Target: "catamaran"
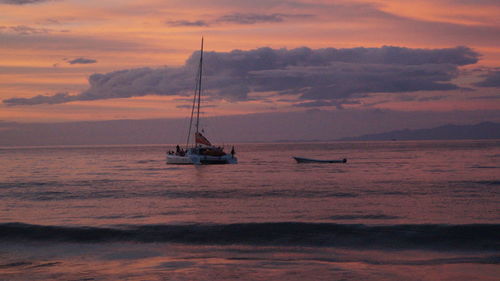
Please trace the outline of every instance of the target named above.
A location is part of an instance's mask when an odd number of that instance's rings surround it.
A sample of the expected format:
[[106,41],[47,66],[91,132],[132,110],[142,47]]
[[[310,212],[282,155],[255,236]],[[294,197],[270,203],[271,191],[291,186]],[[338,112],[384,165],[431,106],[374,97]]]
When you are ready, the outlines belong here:
[[[202,134],[203,130],[200,130],[200,113],[202,89],[203,59],[203,38],[202,38],[199,64],[196,78],[197,82],[195,88],[192,108],[187,139],[185,149],[180,147],[178,144],[176,147],[176,151],[171,151],[167,152],[166,164],[236,164],[237,162],[235,155],[234,146],[229,154],[225,152],[223,147],[215,146]],[[194,122],[194,140],[191,139],[192,131]],[[192,144],[191,141],[195,141]]]

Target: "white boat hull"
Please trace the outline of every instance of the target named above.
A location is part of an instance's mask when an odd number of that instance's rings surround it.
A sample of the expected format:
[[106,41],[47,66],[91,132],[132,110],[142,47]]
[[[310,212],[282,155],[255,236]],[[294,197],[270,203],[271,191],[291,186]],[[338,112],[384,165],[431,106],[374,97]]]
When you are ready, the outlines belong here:
[[169,164],[187,165],[192,164],[200,165],[201,164],[237,164],[237,158],[229,154],[221,156],[198,155],[196,154],[187,154],[183,156],[172,154],[168,154],[167,157],[166,163]]
[[194,164],[190,157],[186,156],[172,155],[167,155],[167,158],[166,163],[169,164],[183,164],[187,165],[190,164]]

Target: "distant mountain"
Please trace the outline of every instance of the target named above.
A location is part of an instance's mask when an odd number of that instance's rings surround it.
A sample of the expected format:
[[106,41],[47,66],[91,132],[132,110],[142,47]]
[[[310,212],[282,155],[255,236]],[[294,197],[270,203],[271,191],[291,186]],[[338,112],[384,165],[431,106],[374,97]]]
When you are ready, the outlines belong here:
[[421,129],[411,130],[407,129],[403,130],[397,130],[383,133],[362,135],[357,137],[342,138],[341,140],[438,140],[471,139],[500,139],[500,123],[485,122],[473,125],[454,125],[450,124],[438,127],[427,129]]

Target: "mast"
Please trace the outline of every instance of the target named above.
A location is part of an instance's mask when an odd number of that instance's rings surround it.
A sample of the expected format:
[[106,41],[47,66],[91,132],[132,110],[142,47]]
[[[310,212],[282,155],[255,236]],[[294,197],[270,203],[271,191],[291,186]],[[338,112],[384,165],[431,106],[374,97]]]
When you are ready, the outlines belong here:
[[194,93],[193,102],[189,127],[186,144],[186,148],[190,147],[189,146],[190,139],[193,122],[193,120],[195,108],[197,109],[196,122],[195,126],[196,128],[196,133],[199,133],[199,119],[201,103],[201,94],[202,74],[203,52],[203,38],[202,36],[201,44],[200,59],[196,79],[197,79]]
[[198,94],[197,116],[196,121],[196,133],[199,133],[199,120],[201,101],[201,90],[202,80],[203,60],[203,38],[202,36],[201,45],[201,50],[199,66]]

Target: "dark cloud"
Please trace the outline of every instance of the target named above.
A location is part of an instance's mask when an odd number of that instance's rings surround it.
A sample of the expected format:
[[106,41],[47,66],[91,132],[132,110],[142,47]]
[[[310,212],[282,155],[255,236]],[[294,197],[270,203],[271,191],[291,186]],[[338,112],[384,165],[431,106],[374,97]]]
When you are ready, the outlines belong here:
[[19,25],[17,26],[0,26],[0,32],[7,32],[20,35],[26,35],[43,34],[47,34],[51,32],[52,31],[51,29],[31,27],[23,25]]
[[276,91],[285,94],[300,94],[303,99],[313,100],[324,99],[345,99],[355,95],[359,96],[363,94],[382,92],[390,93],[399,92],[409,92],[425,90],[450,90],[459,89],[455,84],[445,83],[455,77],[457,67],[450,65],[396,65],[374,64],[333,63],[327,66],[308,67],[294,66],[283,69],[252,71],[256,81],[257,91]]
[[8,105],[26,105],[49,104],[58,104],[72,101],[73,100],[77,100],[76,96],[72,96],[67,93],[58,93],[50,96],[46,95],[38,95],[34,97],[30,98],[13,98],[3,101]]
[[46,2],[53,1],[51,0],[0,0],[0,4],[20,5],[24,5],[41,3]]
[[277,23],[292,19],[308,18],[313,17],[313,15],[307,14],[285,14],[279,13],[267,14],[245,13],[234,13],[221,16],[216,19],[211,21],[201,20],[192,21],[186,20],[167,21],[166,24],[173,27],[182,26],[207,27],[212,25],[229,23],[244,25],[248,25],[262,23]]
[[283,17],[278,14],[263,15],[261,14],[248,14],[234,13],[236,14],[225,15],[217,19],[218,22],[225,22],[241,24],[253,24],[263,22],[281,22],[283,21]]
[[92,59],[81,57],[78,58],[70,60],[67,60],[68,63],[73,65],[74,64],[90,64],[97,63],[97,60],[93,59]]
[[223,15],[216,20],[216,22],[223,23],[233,23],[246,25],[249,24],[263,23],[282,22],[286,19],[293,18],[303,18],[312,17],[312,15],[300,14],[284,14],[276,13],[270,14],[240,13],[235,13],[233,14]]
[[[395,99],[396,101],[407,102],[419,101],[420,102],[431,101],[442,100],[447,98],[449,96],[444,95],[430,96],[420,96],[417,94],[402,94]],[[380,103],[384,103],[388,101],[384,101]]]
[[[212,98],[220,98],[232,101],[245,101],[253,98],[248,94],[255,92],[273,92],[277,94],[296,94],[303,103],[321,101],[340,106],[362,96],[379,93],[397,93],[438,90],[445,91],[460,88],[449,81],[459,75],[458,66],[477,63],[479,54],[466,47],[461,47],[442,49],[413,49],[397,47],[337,49],[331,48],[313,50],[305,47],[294,49],[281,49],[261,48],[247,51],[235,50],[228,52],[206,52],[204,58],[204,94]],[[182,67],[174,68],[167,67],[158,69],[144,68],[123,70],[102,74],[91,75],[89,79],[90,89],[73,96],[59,94],[53,97],[39,96],[29,99],[9,99],[2,101],[8,105],[47,103],[62,103],[77,100],[95,100],[150,95],[192,95],[194,76],[200,52],[195,52]]]
[[419,101],[433,101],[445,99],[447,98],[447,96],[441,95],[438,96],[424,97],[423,97],[416,99]]
[[337,103],[330,101],[319,100],[317,101],[305,102],[296,104],[293,106],[300,107],[323,107],[336,106],[337,104]]
[[485,79],[484,80],[474,84],[475,86],[484,87],[493,87],[500,88],[500,70],[496,71],[492,71],[485,75],[484,74]]
[[170,26],[194,26],[198,27],[209,26],[209,24],[205,21],[201,20],[193,21],[181,20],[178,20],[174,21],[167,21],[166,24]]
[[360,102],[358,101],[350,101],[346,100],[338,101],[318,100],[315,101],[305,102],[294,104],[295,107],[307,107],[305,108],[312,107],[314,108],[319,107],[330,107],[334,106],[338,109],[343,109],[343,105],[346,104],[360,104]]

